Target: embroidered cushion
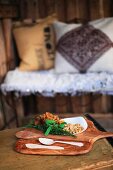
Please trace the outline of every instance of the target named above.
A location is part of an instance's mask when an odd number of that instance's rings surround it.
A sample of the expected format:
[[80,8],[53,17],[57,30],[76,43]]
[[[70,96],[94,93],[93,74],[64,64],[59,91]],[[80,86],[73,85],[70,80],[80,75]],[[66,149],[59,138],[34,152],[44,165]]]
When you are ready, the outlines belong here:
[[[63,57],[56,49],[55,60],[55,70],[57,73],[61,73],[72,72],[72,73],[74,72],[78,72],[78,70]],[[81,24],[68,24],[60,22],[56,21],[58,22],[54,22],[53,27],[54,25],[56,36],[56,43],[58,43],[59,39],[69,31],[74,29],[78,27],[79,26],[81,26]]]
[[68,24],[57,22],[54,23],[54,25],[57,37],[57,48],[55,64],[55,68],[57,73],[68,72],[96,72],[104,71],[113,72],[113,35],[112,31],[113,27],[113,18],[105,18],[107,19],[102,19],[90,22],[89,24],[83,26],[79,24]]
[[54,31],[52,25],[52,23],[56,20],[56,16],[52,15],[54,16],[50,16],[42,20],[38,23],[31,25],[29,25],[19,26],[13,29],[13,32],[17,47],[21,61],[19,67],[20,70],[25,71],[42,70],[49,69],[53,67],[54,67],[54,53],[55,49],[54,48],[55,40]]

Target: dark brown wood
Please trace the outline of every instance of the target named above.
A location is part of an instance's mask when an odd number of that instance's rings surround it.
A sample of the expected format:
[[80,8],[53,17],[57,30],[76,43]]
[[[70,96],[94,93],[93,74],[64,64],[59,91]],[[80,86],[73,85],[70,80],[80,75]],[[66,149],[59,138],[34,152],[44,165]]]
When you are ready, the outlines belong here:
[[[46,0],[39,0],[38,2],[39,10],[39,14],[40,18],[42,18],[46,17],[48,13],[46,4]],[[42,9],[43,7],[43,11]]]
[[[14,94],[12,97],[14,107],[13,105],[14,109],[13,113],[14,112],[15,112],[17,123],[18,126],[22,126],[23,125],[24,115],[25,117],[24,112],[23,101],[21,97],[18,98],[14,97]],[[18,108],[18,109],[17,110],[17,108]]]
[[71,97],[72,107],[72,112],[75,113],[82,113],[82,111],[81,98],[83,97],[79,96],[73,96]]
[[19,16],[22,21],[25,17],[26,19],[26,2],[21,0],[19,4],[19,6],[20,16]]
[[17,18],[19,15],[18,11],[18,7],[14,5],[1,5],[0,3],[0,18],[8,18],[6,17],[10,18],[8,17],[13,18]]
[[85,95],[75,96],[71,97],[72,112],[75,113],[82,113],[91,112],[91,108],[92,110],[91,105],[91,94],[83,94]]
[[56,1],[56,12],[59,20],[62,21],[67,21],[67,6],[66,2],[68,1],[63,0],[60,0]]
[[[65,21],[69,19],[72,19],[76,17],[79,18],[87,18],[96,19],[100,17],[104,17],[113,16],[113,11],[112,13],[113,5],[113,1],[111,0],[68,0],[25,0],[18,0],[14,2],[9,1],[9,5],[3,4],[5,3],[0,4],[0,17],[7,18],[5,17],[11,18],[16,17],[20,17],[21,19],[30,18],[34,19],[37,18],[41,17],[42,18],[48,15],[50,15],[56,11],[58,14],[60,20]],[[43,11],[42,9],[43,7]]]
[[103,7],[104,5],[103,9],[104,13],[104,17],[110,17],[111,16],[112,18],[113,14],[113,9],[112,11],[113,7],[113,1],[111,0],[106,0],[108,1],[104,0],[103,1]]
[[1,128],[3,127],[8,128],[13,128],[17,126],[16,123],[15,115],[14,112],[15,114],[14,110],[14,106],[15,106],[12,99],[12,95],[10,93],[6,96],[5,96],[1,94],[1,99],[2,109],[2,113],[4,124]]
[[[28,149],[25,145],[25,144],[30,143],[34,143],[39,144],[39,143],[36,139],[40,137],[45,137],[44,134],[42,132],[35,129],[26,129],[22,131],[16,133],[16,137],[21,139],[16,142],[16,151],[21,153],[28,154],[32,154],[49,155],[76,155],[83,154],[88,152],[92,149],[94,142],[98,140],[99,139],[107,137],[112,137],[113,135],[113,133],[108,132],[104,132],[100,131],[94,126],[93,122],[92,122],[87,119],[86,120],[88,124],[88,128],[82,133],[76,135],[76,138],[67,136],[54,135],[50,135],[46,136],[47,138],[51,138],[55,140],[74,141],[79,141],[83,142],[84,145],[82,147],[74,146],[66,144],[64,144],[58,143],[53,145],[57,146],[61,146],[64,147],[64,150],[57,150],[37,149]],[[24,140],[27,139],[29,140]]]
[[75,0],[71,0],[69,1],[67,0],[67,7],[68,5],[67,12],[67,19],[68,21],[74,19],[76,16],[76,12],[77,12],[76,8],[76,4]]
[[47,0],[45,1],[46,5],[47,14],[50,15],[54,13],[55,13],[55,12],[56,8],[55,10],[56,6],[55,3],[56,5],[55,0]]
[[48,97],[38,96],[36,97],[37,105],[37,113],[41,114],[39,113],[52,112],[52,114],[55,110],[54,109],[54,98],[52,97]]
[[57,94],[55,97],[55,112],[58,113],[62,113],[71,112],[72,111],[71,108],[71,101],[69,100],[71,100],[69,96],[65,96],[61,94]]
[[0,130],[3,126],[4,128],[4,119],[2,111],[0,109]]
[[111,100],[110,96],[100,95],[102,94],[95,94],[97,95],[92,95],[92,108],[94,113],[106,113],[107,110],[107,113],[110,109],[111,111]]
[[15,58],[14,53],[13,49],[14,51],[13,47],[14,48],[13,44],[12,33],[12,20],[10,19],[3,19],[2,22],[3,28],[3,32],[5,40],[6,53],[7,61],[7,69],[10,70],[15,68],[16,64],[15,63]]
[[90,1],[86,0],[82,1],[84,0],[76,0],[76,9],[74,10],[78,11],[77,16],[77,18],[82,18],[90,20],[89,19],[89,6],[88,2]]
[[40,14],[39,16],[39,9],[38,5],[39,5],[37,0],[33,0],[35,1],[32,1],[32,10],[33,18],[32,16],[33,20],[34,20],[38,18],[39,18]]
[[5,46],[5,42],[3,32],[2,22],[0,20],[0,83],[2,81],[7,72],[7,62],[6,55]]
[[103,1],[101,0],[90,0],[89,3],[90,17],[91,20],[97,19],[103,17],[104,14],[103,9]]
[[96,94],[92,95],[92,108],[94,112],[101,113],[102,111],[102,103],[101,100],[102,102],[101,98],[102,100],[102,96],[103,95],[99,94],[94,95]]
[[86,95],[82,95],[81,104],[82,109],[82,113],[87,113],[91,112],[91,108],[92,110],[91,105],[91,94],[84,94]]
[[111,97],[112,96],[107,95],[103,95],[102,98],[102,109],[103,113],[105,113],[110,112],[112,108]]

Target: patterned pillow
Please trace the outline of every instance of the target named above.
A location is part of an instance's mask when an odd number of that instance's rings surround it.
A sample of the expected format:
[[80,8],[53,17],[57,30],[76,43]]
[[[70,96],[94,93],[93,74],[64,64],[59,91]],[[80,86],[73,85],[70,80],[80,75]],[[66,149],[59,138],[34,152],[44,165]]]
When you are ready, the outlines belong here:
[[42,20],[38,23],[31,25],[29,25],[31,24],[14,27],[13,32],[17,47],[21,61],[19,67],[20,70],[25,71],[44,70],[49,69],[54,67],[54,57],[55,47],[54,49],[55,39],[54,30],[52,24],[56,19],[56,16],[54,15],[52,16],[50,16]]
[[86,25],[74,24],[67,24],[59,22],[55,22],[54,25],[57,37],[57,49],[55,63],[55,69],[57,73],[72,72],[97,72],[104,71],[113,72],[113,32],[112,34],[113,26],[113,18],[105,18],[107,19],[102,19],[90,22],[90,23]]

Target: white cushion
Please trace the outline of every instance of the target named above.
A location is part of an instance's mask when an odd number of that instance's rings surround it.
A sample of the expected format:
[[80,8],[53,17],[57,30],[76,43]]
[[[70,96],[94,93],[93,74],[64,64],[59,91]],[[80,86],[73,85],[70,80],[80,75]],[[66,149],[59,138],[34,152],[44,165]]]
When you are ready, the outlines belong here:
[[[104,71],[113,72],[113,48],[110,49],[105,53],[88,69],[88,73],[89,72]],[[90,22],[90,24],[94,26],[95,28],[99,29],[105,33],[112,41],[113,43],[113,18],[102,18],[104,19],[100,19],[95,21]]]
[[[105,53],[101,55],[101,57],[96,60],[87,70],[87,72],[100,72],[102,71],[113,72],[113,48],[109,48]],[[55,64],[55,69],[56,73],[78,73],[79,71],[79,70],[65,59],[60,52],[56,51]],[[103,19],[96,20],[89,23],[91,25],[97,29],[101,30],[104,33],[109,37],[112,42],[113,42],[113,18],[101,18]],[[81,24],[67,24],[60,22],[56,21],[55,23],[54,21],[54,26],[56,34],[57,39],[56,37],[57,42],[58,42],[60,38],[68,32],[76,28],[81,26]]]
[[[66,72],[72,73],[77,72],[79,71],[66,60],[64,58],[58,51],[56,51],[55,62],[55,69],[56,73],[68,73]],[[82,24],[67,24],[62,22],[56,21],[58,22],[54,22],[54,26],[56,35],[56,41],[58,42],[59,40],[64,34],[73,29],[76,28]]]

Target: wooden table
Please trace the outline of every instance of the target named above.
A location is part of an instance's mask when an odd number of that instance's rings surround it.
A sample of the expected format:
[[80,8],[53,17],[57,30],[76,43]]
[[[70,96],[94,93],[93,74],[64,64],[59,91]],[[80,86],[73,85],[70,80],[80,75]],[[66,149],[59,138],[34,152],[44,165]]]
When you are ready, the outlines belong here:
[[26,155],[18,153],[14,150],[15,143],[16,141],[15,132],[19,131],[20,129],[18,128],[16,129],[9,129],[1,131],[0,132],[0,170],[42,170],[40,169],[47,170],[89,170],[98,169],[109,170],[113,170],[113,148],[106,139],[102,139],[96,142],[93,147],[92,151],[86,154],[78,156],[51,156],[31,155]]

